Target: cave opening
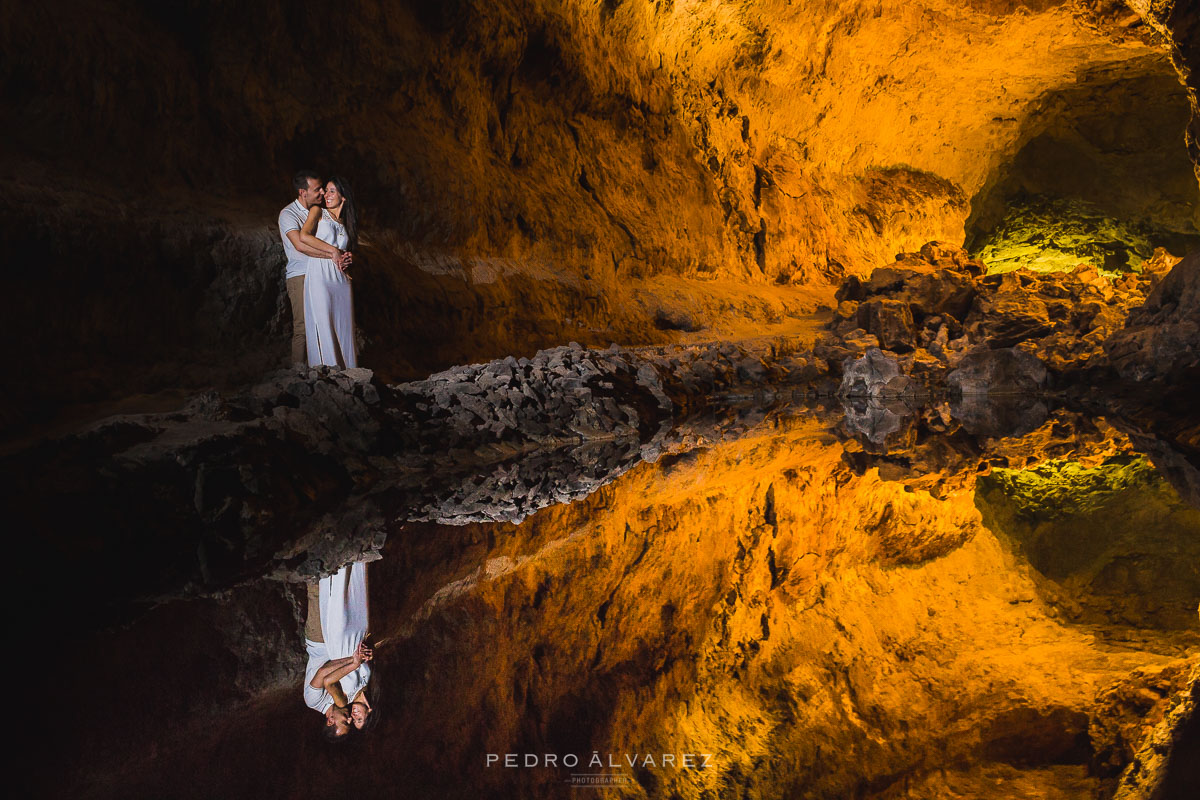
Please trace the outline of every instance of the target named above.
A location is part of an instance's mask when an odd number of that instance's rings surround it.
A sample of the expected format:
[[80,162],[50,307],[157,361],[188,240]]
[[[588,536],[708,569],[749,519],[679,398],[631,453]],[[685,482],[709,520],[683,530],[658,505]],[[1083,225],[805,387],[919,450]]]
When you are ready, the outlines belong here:
[[1183,135],[1191,112],[1187,92],[1167,63],[1151,61],[1134,74],[1115,74],[1111,68],[1080,75],[1073,84],[1043,94],[1023,121],[1013,156],[998,167],[971,201],[971,212],[966,225],[966,248],[997,273],[1022,268],[1038,271],[1064,271],[1089,262],[1111,277],[1140,269],[1153,258],[1180,258],[1200,243],[1200,194]]

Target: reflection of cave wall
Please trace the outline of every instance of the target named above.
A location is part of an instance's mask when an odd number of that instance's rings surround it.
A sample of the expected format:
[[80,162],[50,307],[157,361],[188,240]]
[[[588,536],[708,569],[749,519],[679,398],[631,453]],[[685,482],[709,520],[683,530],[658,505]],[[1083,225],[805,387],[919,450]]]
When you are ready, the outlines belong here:
[[[51,786],[70,775],[76,780],[110,770],[119,776],[133,760],[142,769],[160,753],[187,748],[214,735],[213,719],[229,718],[235,724],[253,715],[262,695],[281,685],[294,686],[303,666],[303,650],[296,646],[303,626],[300,591],[280,582],[258,581],[204,600],[163,603],[143,615],[133,624],[89,635],[69,624],[38,633],[54,639],[60,654],[41,666],[40,681],[50,689],[47,706],[55,711],[43,719],[39,741],[53,740],[53,748],[29,743],[39,769],[23,770],[17,782],[27,785],[30,796],[52,796]],[[71,597],[73,603],[104,603],[97,594]],[[75,796],[104,796],[108,792],[92,785]],[[186,797],[188,788],[180,786],[171,796]]]
[[[281,679],[247,708],[215,713],[185,743],[148,728],[164,745],[152,756],[135,748],[121,758],[87,765],[93,796],[288,796],[352,773],[362,796],[389,796],[401,785],[414,795],[445,797],[560,797],[564,788],[553,770],[485,770],[486,752],[713,752],[718,766],[713,772],[637,769],[634,776],[646,796],[696,798],[742,790],[764,796],[929,798],[946,782],[964,797],[994,796],[995,780],[1019,783],[1029,796],[1093,796],[1101,779],[1087,770],[1090,751],[1113,747],[1114,770],[1127,762],[1122,736],[1137,744],[1141,725],[1157,721],[1182,678],[1181,659],[1132,646],[1113,648],[1052,617],[1023,566],[982,526],[970,491],[930,491],[881,477],[874,468],[856,476],[821,427],[783,419],[768,432],[640,466],[576,504],[543,509],[520,525],[408,525],[389,538],[382,561],[372,564],[372,601],[387,714],[364,747],[334,753],[317,738],[294,684]],[[285,632],[290,606],[282,596],[258,598],[273,637]],[[195,652],[185,625],[158,634],[184,652]],[[1163,645],[1192,642],[1185,631],[1156,631]],[[232,628],[226,646],[240,650],[249,640]],[[197,695],[221,696],[199,673]],[[932,556],[927,545],[932,536],[946,543]],[[245,670],[262,666],[251,652]]]
[[1091,469],[1068,461],[1051,461],[1028,470],[997,470],[978,481],[978,501],[987,527],[1010,538],[1045,580],[1040,589],[1072,621],[1113,623],[1145,628],[1186,629],[1195,628],[1197,604],[1200,600],[1200,512],[1186,505],[1149,464],[1141,459],[1118,458]]

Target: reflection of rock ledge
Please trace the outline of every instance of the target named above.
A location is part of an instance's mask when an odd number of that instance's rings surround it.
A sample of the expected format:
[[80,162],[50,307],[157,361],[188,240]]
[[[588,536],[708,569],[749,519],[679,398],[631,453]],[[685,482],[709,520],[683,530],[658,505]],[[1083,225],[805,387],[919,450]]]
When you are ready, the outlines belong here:
[[1200,666],[1198,662],[1190,674],[1187,687],[1177,696],[1171,709],[1146,738],[1121,776],[1114,800],[1151,800],[1155,798],[1189,797],[1200,785],[1197,776],[1200,769]]
[[[544,351],[532,359],[509,359],[453,369],[419,382],[389,388],[365,370],[284,372],[236,397],[200,396],[178,413],[112,418],[80,434],[7,457],[2,466],[15,520],[59,560],[61,579],[103,596],[119,585],[133,597],[217,590],[262,573],[297,578],[312,577],[379,548],[389,529],[408,518],[514,518],[615,476],[642,457],[657,454],[674,414],[743,385],[812,375],[814,368],[802,364],[789,373],[736,346],[593,351],[574,346]],[[495,500],[486,511],[469,491],[445,488],[543,448],[567,456],[563,473],[522,477],[526,504],[500,512],[500,497],[515,485],[502,479],[483,492]],[[430,474],[452,506],[440,510],[430,506]],[[459,470],[457,478],[441,472],[448,464]],[[580,463],[604,451],[599,464]],[[547,455],[542,467],[549,471],[556,455]]]

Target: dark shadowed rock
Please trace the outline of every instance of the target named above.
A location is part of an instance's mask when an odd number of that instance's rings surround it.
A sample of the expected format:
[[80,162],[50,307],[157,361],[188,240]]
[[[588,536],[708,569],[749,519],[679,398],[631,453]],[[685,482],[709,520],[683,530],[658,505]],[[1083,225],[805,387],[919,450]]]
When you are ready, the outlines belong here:
[[964,394],[950,402],[951,415],[961,424],[963,430],[975,436],[984,437],[1014,437],[1023,436],[1041,426],[1049,416],[1049,409],[1045,401],[1036,396],[1016,394],[993,397],[981,394]]
[[914,348],[916,339],[912,312],[909,304],[901,300],[882,298],[861,302],[857,311],[857,322],[859,327],[877,337],[882,348],[899,352],[907,352]]
[[1045,300],[1028,290],[1028,285],[1022,285],[1021,275],[1015,271],[998,276],[990,276],[980,281],[986,286],[995,286],[994,290],[980,297],[972,311],[964,321],[972,341],[986,342],[995,347],[1010,347],[1022,341],[1046,335],[1053,331],[1049,308]]
[[999,350],[977,349],[966,354],[959,363],[958,367],[946,377],[947,387],[963,395],[1009,394],[1032,393],[1045,387],[1047,376],[1046,368],[1037,357],[1018,349],[1009,348]]
[[1190,254],[1174,267],[1150,294],[1143,306],[1131,312],[1124,328],[1105,341],[1104,348],[1111,363],[1124,379],[1137,382],[1197,380],[1200,376],[1200,249]]
[[977,292],[972,277],[968,274],[950,269],[941,269],[933,273],[922,274],[913,279],[907,287],[907,298],[915,318],[921,319],[931,315],[948,314],[960,320],[966,317]]

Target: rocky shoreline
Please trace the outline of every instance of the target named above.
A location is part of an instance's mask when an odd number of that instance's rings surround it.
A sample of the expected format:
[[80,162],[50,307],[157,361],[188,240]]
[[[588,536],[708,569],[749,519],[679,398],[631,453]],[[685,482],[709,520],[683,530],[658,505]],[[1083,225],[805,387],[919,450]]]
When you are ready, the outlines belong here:
[[[418,382],[388,386],[367,370],[331,371],[325,368],[275,373],[247,391],[225,397],[209,392],[175,413],[110,418],[80,433],[7,456],[2,466],[15,515],[50,552],[89,552],[74,578],[125,576],[139,598],[214,591],[266,573],[301,581],[380,548],[389,530],[408,520],[516,519],[548,502],[560,502],[661,453],[671,431],[738,398],[766,404],[840,397],[847,430],[878,450],[921,414],[950,419],[979,435],[1018,436],[1045,421],[1051,399],[1108,414],[1154,451],[1185,496],[1196,497],[1197,426],[1166,423],[1152,412],[1183,392],[1197,369],[1195,288],[1200,281],[1200,257],[1185,258],[1165,279],[1149,273],[1112,282],[1087,267],[1066,274],[989,276],[963,252],[930,245],[861,281],[850,277],[839,292],[842,301],[826,335],[810,350],[788,353],[764,343],[594,349],[571,345],[445,371]],[[513,460],[549,452],[548,461],[527,478],[474,485],[474,475],[501,475]],[[86,532],[122,532],[96,548],[73,548]],[[503,495],[518,490],[527,501],[504,510]]]

